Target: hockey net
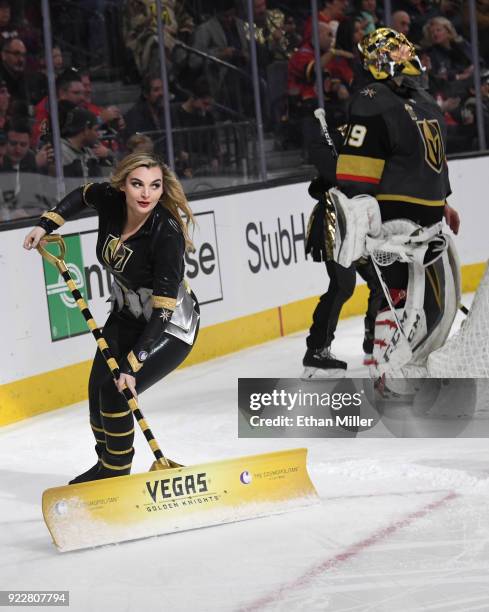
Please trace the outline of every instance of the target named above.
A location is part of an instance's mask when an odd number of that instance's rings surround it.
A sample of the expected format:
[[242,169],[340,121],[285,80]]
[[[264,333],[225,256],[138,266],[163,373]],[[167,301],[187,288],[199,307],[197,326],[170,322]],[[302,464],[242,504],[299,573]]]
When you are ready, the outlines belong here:
[[[430,355],[428,361],[428,370],[431,377],[438,378],[472,378],[489,379],[489,264],[478,288],[469,312],[459,331],[448,340],[445,345]],[[479,399],[478,408],[489,417],[489,380],[480,380],[477,385]]]
[[434,377],[457,378],[469,377],[478,378],[489,378],[489,267],[487,267],[473,301],[470,311],[458,332],[447,341],[445,345],[430,355],[429,360],[429,374]]

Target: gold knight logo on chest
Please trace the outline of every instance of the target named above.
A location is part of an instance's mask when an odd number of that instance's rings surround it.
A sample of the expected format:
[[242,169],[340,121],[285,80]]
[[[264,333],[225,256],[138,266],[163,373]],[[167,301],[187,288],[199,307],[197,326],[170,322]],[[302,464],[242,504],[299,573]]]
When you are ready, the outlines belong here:
[[437,173],[441,173],[445,160],[445,154],[441,129],[438,120],[435,119],[431,120],[424,119],[416,122],[425,148],[425,160],[430,167]]
[[127,245],[121,242],[121,238],[113,235],[109,234],[106,239],[102,252],[102,256],[105,263],[115,271],[122,272],[133,252]]

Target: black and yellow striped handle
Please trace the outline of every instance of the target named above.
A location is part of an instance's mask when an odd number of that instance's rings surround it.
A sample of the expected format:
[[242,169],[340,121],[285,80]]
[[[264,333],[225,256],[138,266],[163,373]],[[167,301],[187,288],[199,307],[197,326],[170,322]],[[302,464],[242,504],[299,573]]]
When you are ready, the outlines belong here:
[[[72,277],[64,261],[66,250],[65,244],[61,236],[54,234],[44,237],[42,242],[54,243],[58,245],[60,252],[59,256],[50,253],[40,244],[37,248],[42,257],[57,268],[64,280],[96,341],[99,348],[115,380],[119,379],[120,373],[118,363],[112,355],[109,347],[90,311],[87,304]],[[162,452],[138,405],[136,398],[128,387],[124,385],[122,392],[144,435],[156,459],[151,468],[152,470],[159,469],[166,469],[174,467],[180,467],[180,465],[165,457]]]

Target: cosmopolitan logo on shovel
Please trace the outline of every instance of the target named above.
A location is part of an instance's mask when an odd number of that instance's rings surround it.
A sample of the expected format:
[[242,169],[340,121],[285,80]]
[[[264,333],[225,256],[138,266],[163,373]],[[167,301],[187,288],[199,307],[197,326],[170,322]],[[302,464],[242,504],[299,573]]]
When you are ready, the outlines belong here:
[[[52,342],[82,334],[89,333],[85,321],[78,308],[59,271],[43,259],[43,264]],[[68,255],[67,266],[83,297],[87,300],[86,286],[84,274],[84,263],[80,235],[73,235],[65,238]],[[46,250],[52,253],[56,253],[56,245],[48,244]]]

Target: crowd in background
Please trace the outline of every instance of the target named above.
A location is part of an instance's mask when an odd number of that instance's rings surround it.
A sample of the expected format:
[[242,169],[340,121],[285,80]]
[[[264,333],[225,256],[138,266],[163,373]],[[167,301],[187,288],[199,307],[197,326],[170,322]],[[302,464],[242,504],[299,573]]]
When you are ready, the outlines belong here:
[[[82,180],[109,175],[116,160],[128,151],[152,151],[166,155],[166,133],[155,0],[50,0],[53,41],[52,58],[56,80],[56,93],[64,177]],[[165,51],[176,169],[181,178],[226,172],[228,164],[219,127],[254,120],[255,112],[249,46],[250,33],[246,0],[162,0],[162,17],[165,28]],[[40,2],[32,0],[0,0],[0,220],[28,216],[36,206],[45,206],[38,196],[30,208],[20,204],[23,172],[42,178],[55,175],[52,123],[49,102]],[[464,0],[392,0],[392,26],[413,41],[426,71],[422,79],[443,110],[448,129],[448,153],[463,152],[478,148],[475,116],[474,61],[480,64],[485,132],[489,136],[489,0],[477,0],[477,19],[480,43],[478,58],[471,57],[468,3]],[[265,131],[279,150],[304,149],[308,137],[303,121],[318,106],[310,2],[254,0],[254,29]],[[319,44],[327,120],[333,128],[345,122],[349,97],[368,77],[361,64],[357,44],[361,38],[386,22],[382,4],[376,0],[319,0]],[[115,84],[112,97],[106,95],[102,104],[94,93],[100,86]],[[124,90],[136,91],[132,99],[119,103],[118,95]]]

